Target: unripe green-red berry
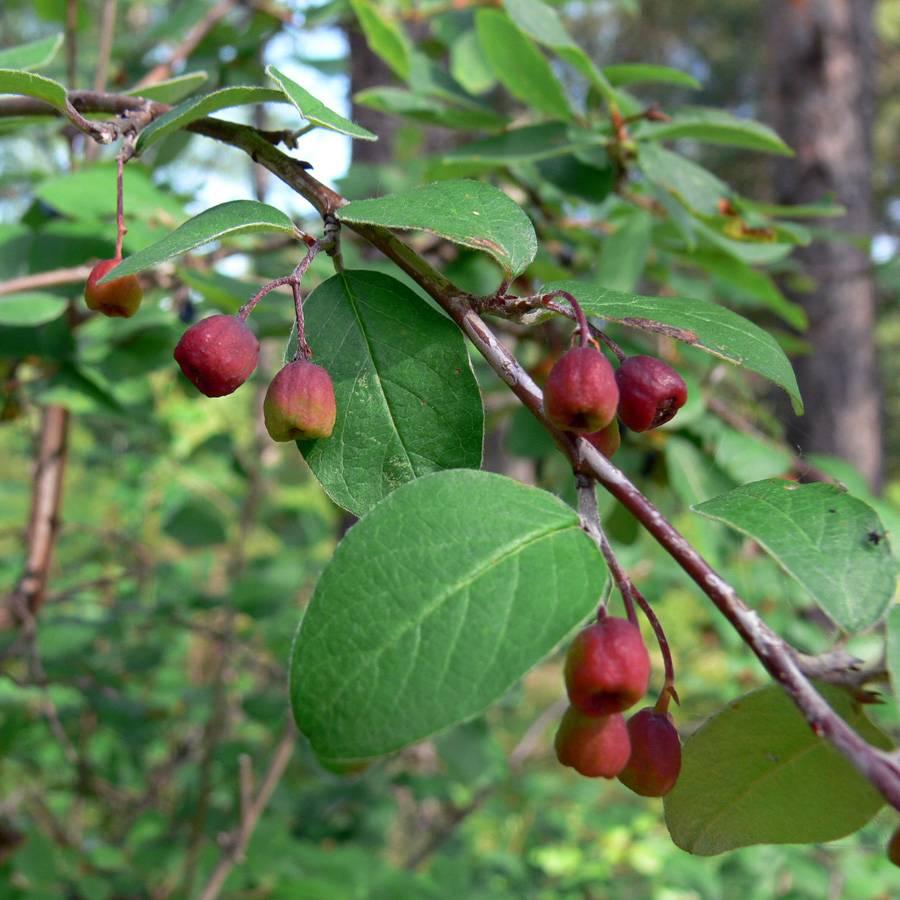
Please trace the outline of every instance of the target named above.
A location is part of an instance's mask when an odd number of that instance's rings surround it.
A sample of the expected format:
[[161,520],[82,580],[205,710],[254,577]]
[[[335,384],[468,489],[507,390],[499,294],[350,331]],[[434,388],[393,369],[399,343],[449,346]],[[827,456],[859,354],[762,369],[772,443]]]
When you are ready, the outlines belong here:
[[332,433],[336,418],[336,404],[332,380],[325,369],[306,360],[299,360],[290,363],[279,371],[268,388],[264,402],[265,425],[270,436],[277,441],[303,440],[329,437]]
[[583,435],[596,449],[608,459],[612,457],[618,449],[621,443],[621,434],[617,417],[613,419],[605,428],[593,433]]
[[86,283],[84,294],[85,302],[89,309],[97,311],[109,317],[132,317],[141,304],[143,293],[137,278],[134,274],[115,279],[101,285],[96,284],[99,280],[121,263],[121,259],[100,260],[93,268]]
[[621,714],[598,717],[587,717],[570,705],[563,715],[554,742],[557,758],[562,765],[573,767],[583,776],[612,778],[616,777],[626,764],[631,752],[628,733],[624,718]]
[[632,706],[646,693],[651,667],[649,655],[639,628],[626,619],[606,616],[576,635],[568,651],[564,669],[566,687],[571,704],[586,716],[602,716],[622,711]]
[[618,417],[631,431],[642,432],[668,422],[687,401],[687,387],[680,375],[667,363],[657,358],[646,356],[631,356],[621,363],[615,374],[619,392]]
[[550,422],[559,429],[587,434],[596,432],[607,426],[615,416],[619,400],[619,393],[612,365],[600,351],[590,345],[573,347],[562,355],[553,366],[544,388],[544,410]]
[[175,349],[174,356],[186,377],[207,397],[220,397],[232,393],[248,379],[257,365],[259,346],[258,339],[241,319],[231,315],[219,314],[204,319],[190,327],[184,334]]
[[677,732],[668,715],[658,715],[652,707],[645,707],[628,720],[627,726],[631,744],[631,755],[627,764],[617,777],[627,787],[639,795],[653,797],[662,797],[674,787],[681,769],[681,743]]

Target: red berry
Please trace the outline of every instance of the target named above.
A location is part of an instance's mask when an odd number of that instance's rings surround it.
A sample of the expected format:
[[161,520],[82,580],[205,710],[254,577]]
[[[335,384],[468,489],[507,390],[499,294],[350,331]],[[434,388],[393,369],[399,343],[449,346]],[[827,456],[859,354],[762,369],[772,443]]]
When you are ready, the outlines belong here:
[[109,259],[100,261],[93,267],[85,287],[84,298],[89,309],[98,311],[109,317],[132,317],[141,304],[143,293],[136,275],[129,275],[98,285],[97,282],[122,262],[122,259]]
[[559,429],[583,433],[597,432],[609,424],[615,416],[619,398],[619,393],[612,365],[601,352],[592,346],[587,345],[572,348],[560,357],[551,370],[544,388],[544,410],[550,422]]
[[257,338],[242,320],[234,316],[219,314],[204,319],[190,327],[184,334],[175,349],[174,356],[186,377],[207,397],[220,397],[232,393],[248,379],[257,365],[259,345]]
[[570,705],[563,716],[554,741],[555,750],[560,764],[574,768],[583,776],[614,778],[626,764],[631,751],[625,718],[620,714],[598,717],[586,717]]
[[631,755],[626,766],[618,775],[620,781],[631,790],[642,796],[661,797],[668,793],[676,783],[681,767],[681,743],[677,732],[668,715],[658,715],[652,707],[645,707],[628,720],[627,727],[631,743]]
[[308,361],[298,360],[287,365],[278,372],[268,388],[264,402],[265,425],[272,439],[278,441],[302,440],[329,437],[332,433],[336,418],[336,405],[332,380],[325,369]]
[[611,458],[619,448],[621,441],[621,435],[617,417],[614,418],[607,426],[599,431],[589,434],[582,435],[607,458]]
[[606,616],[582,631],[574,638],[567,655],[564,672],[567,691],[572,705],[586,716],[602,716],[622,711],[633,705],[646,693],[651,668],[649,655],[638,627],[626,619]]
[[642,432],[668,422],[687,401],[687,387],[680,375],[667,363],[657,358],[646,356],[631,356],[620,365],[615,375],[619,391],[618,417],[631,431]]

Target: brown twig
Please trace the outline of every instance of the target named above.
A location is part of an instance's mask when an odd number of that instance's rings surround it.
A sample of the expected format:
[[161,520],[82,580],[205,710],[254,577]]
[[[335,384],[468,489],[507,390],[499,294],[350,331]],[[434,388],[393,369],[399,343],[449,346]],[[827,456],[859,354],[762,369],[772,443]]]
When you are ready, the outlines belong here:
[[63,488],[68,430],[68,409],[59,405],[51,405],[43,409],[40,441],[32,495],[32,503],[28,532],[28,549],[24,570],[11,594],[0,609],[0,631],[8,630],[24,620],[25,615],[34,615],[45,600],[49,571],[59,523],[58,519]]
[[231,870],[235,864],[243,860],[245,851],[254,830],[287,766],[292,754],[297,734],[296,728],[291,720],[286,727],[275,749],[273,756],[258,792],[249,804],[241,809],[241,820],[236,829],[225,838],[223,851],[206,884],[199,895],[199,900],[214,900],[218,897]]

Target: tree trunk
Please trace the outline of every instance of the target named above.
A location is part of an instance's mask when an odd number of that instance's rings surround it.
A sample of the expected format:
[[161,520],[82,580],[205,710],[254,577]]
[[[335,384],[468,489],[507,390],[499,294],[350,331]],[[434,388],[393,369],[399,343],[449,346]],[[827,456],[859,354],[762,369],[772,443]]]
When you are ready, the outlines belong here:
[[813,345],[813,353],[796,361],[795,366],[807,414],[789,421],[789,437],[802,451],[834,454],[856,465],[876,490],[882,479],[882,409],[874,341],[874,291],[868,246],[846,240],[847,234],[866,239],[872,235],[871,160],[871,127],[873,100],[873,0],[769,0],[766,9],[768,72],[774,126],[796,153],[796,157],[778,162],[775,180],[776,202],[795,204],[822,201],[829,193],[848,210],[844,219],[816,221],[812,225],[845,233],[834,240],[817,240],[795,255],[816,286],[810,293],[788,293],[805,308],[811,325],[804,337]]

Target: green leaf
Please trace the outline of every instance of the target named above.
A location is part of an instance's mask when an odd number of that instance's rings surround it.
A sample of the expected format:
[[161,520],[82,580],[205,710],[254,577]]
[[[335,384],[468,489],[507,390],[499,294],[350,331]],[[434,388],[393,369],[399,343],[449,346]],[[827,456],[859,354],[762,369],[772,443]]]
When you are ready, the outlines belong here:
[[450,107],[440,99],[404,89],[392,87],[384,87],[361,91],[354,96],[355,102],[392,115],[402,116],[415,121],[462,130],[498,129],[506,125],[506,119],[491,112],[478,109]]
[[444,162],[481,162],[493,166],[506,166],[542,160],[572,153],[576,151],[602,145],[607,137],[559,122],[552,122],[511,129],[499,135],[465,144],[443,153],[441,157]]
[[893,597],[897,583],[897,570],[882,523],[870,506],[833,485],[824,483],[800,484],[781,479],[767,479],[739,487],[723,495],[692,507],[695,512],[724,523],[753,539],[777,561],[786,572],[803,586],[819,606],[844,630],[854,632],[871,624],[881,617]]
[[784,352],[771,335],[741,316],[723,307],[697,299],[681,297],[651,297],[606,290],[584,282],[566,281],[547,284],[543,291],[561,289],[572,293],[588,314],[646,330],[660,333],[698,347],[718,357],[756,372],[785,389],[791,397],[795,411],[800,415],[803,407],[795,375]]
[[638,164],[646,177],[672,191],[688,208],[705,215],[714,215],[718,213],[720,201],[731,197],[732,191],[726,184],[706,169],[680,155],[653,144],[643,143],[638,146]]
[[652,242],[652,221],[649,214],[641,210],[635,210],[618,228],[615,232],[603,240],[593,279],[604,288],[619,291],[632,291],[643,274]]
[[640,122],[633,129],[632,136],[639,141],[655,140],[672,140],[680,138],[691,138],[702,142],[732,146],[790,156],[795,154],[771,128],[761,123],[736,117],[725,111],[706,108],[686,107],[675,113],[671,122]]
[[314,124],[339,133],[345,134],[353,138],[368,140],[378,140],[377,136],[365,129],[351,122],[327,107],[298,84],[271,65],[266,68],[266,73],[279,84],[284,93],[295,106],[302,117]]
[[0,326],[39,326],[54,320],[62,314],[69,303],[66,299],[53,294],[37,291],[25,292],[0,296]]
[[225,521],[219,510],[206,500],[198,497],[193,497],[186,500],[168,514],[163,524],[163,531],[186,547],[201,547],[224,543],[227,539],[227,530]]
[[[683,763],[678,782],[664,800],[666,822],[675,845],[691,853],[705,857],[752,844],[815,843],[831,841],[858,830],[883,806],[884,800],[875,789],[827,740],[817,737],[785,693],[778,686],[770,686],[734,700],[693,734],[683,747]],[[837,712],[866,739],[879,746],[890,746],[886,736],[852,705],[847,695],[838,689],[822,687],[822,693]]]
[[[115,279],[138,272],[212,241],[247,233],[260,232],[277,232],[297,236],[297,232],[290,218],[279,209],[256,201],[240,200],[229,202],[213,207],[190,219],[164,238],[141,251],[128,257],[115,268]],[[110,276],[106,276],[97,283],[104,283]]]
[[380,225],[389,228],[424,230],[461,245],[487,252],[497,260],[510,278],[521,274],[533,259],[537,250],[537,240],[532,223],[523,210],[503,192],[487,183],[470,180],[460,180],[434,183],[384,197],[351,202],[337,211],[341,221]]
[[47,78],[31,73],[7,69],[0,69],[0,94],[20,94],[44,101],[60,111],[65,112],[69,111],[69,104],[65,87],[57,82]]
[[324,282],[311,293],[305,304],[306,337],[315,353],[315,360],[332,376],[338,413],[334,431],[330,439],[298,442],[308,465],[335,502],[360,516],[403,483],[440,469],[481,466],[483,417],[480,395],[461,333],[448,319],[428,305],[408,287],[388,275],[367,271],[346,271]]
[[379,57],[402,79],[407,79],[410,71],[411,48],[406,34],[393,22],[382,15],[376,5],[366,0],[351,0],[351,6],[364,33],[369,49]]
[[523,32],[542,45],[550,47],[562,58],[588,79],[599,92],[609,101],[614,101],[616,97],[613,87],[584,51],[577,45],[565,29],[555,9],[540,0],[504,0],[504,5],[508,14],[517,27]]
[[126,96],[137,96],[165,104],[175,104],[180,102],[183,98],[192,95],[197,88],[208,80],[208,75],[204,70],[181,75],[125,92]]
[[500,11],[491,9],[481,9],[476,16],[476,28],[483,51],[497,78],[512,95],[529,106],[556,118],[571,119],[572,114],[566,95],[547,60],[528,36]]
[[702,86],[696,79],[682,71],[665,66],[641,63],[619,64],[602,67],[602,72],[613,87],[621,87],[630,85],[651,83],[660,84],[670,84],[698,89]]
[[595,608],[607,577],[600,552],[580,528],[576,512],[552,495],[501,476],[469,469],[427,475],[398,489],[347,533],[319,580],[295,640],[291,664],[290,694],[295,717],[318,757],[344,761],[387,754],[478,713],[501,696]]
[[27,70],[40,68],[52,61],[63,41],[63,33],[58,34],[39,40],[0,51],[0,69]]
[[886,619],[886,662],[890,677],[892,691],[895,703],[900,704],[900,605],[895,604],[890,610]]
[[187,101],[155,120],[141,132],[135,146],[135,152],[139,154],[163,137],[219,110],[238,106],[269,102],[289,103],[282,90],[248,86],[233,86]]

